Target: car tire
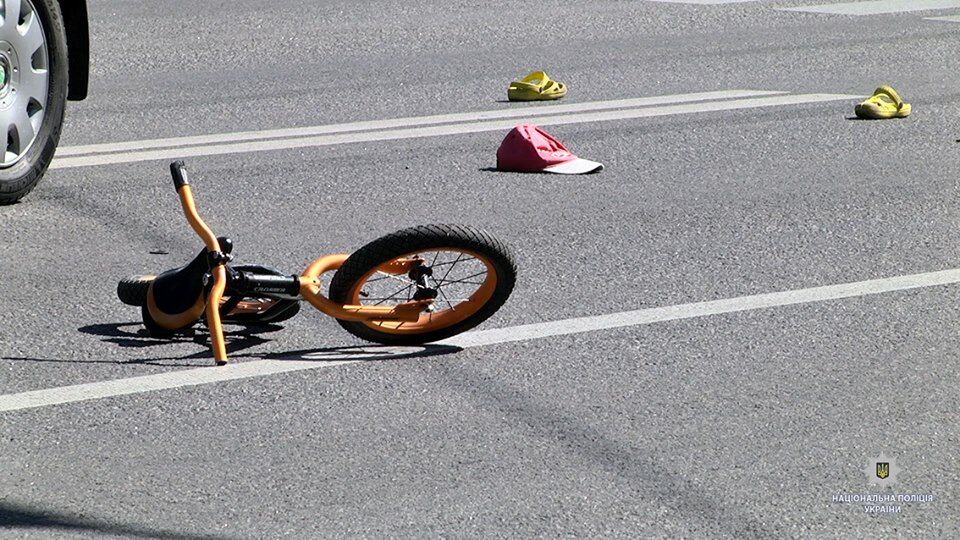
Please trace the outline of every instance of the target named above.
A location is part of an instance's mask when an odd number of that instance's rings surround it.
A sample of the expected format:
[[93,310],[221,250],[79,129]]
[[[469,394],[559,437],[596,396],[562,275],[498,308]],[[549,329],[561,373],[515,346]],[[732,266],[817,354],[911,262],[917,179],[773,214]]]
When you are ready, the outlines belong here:
[[[68,61],[65,26],[58,0],[20,0],[20,13],[17,24],[20,29],[27,28],[26,35],[19,38],[9,33],[8,22],[5,12],[0,33],[0,146],[4,143],[2,133],[6,128],[6,147],[0,147],[0,204],[13,204],[32,190],[43,176],[54,156],[60,137],[68,90]],[[25,111],[31,127],[34,137],[28,142],[13,134],[17,126],[13,119],[24,119],[20,112]],[[43,43],[34,49],[37,39],[36,29],[31,25],[38,24]],[[46,66],[46,83],[35,75]],[[37,110],[40,99],[33,99],[45,94],[45,103]],[[17,79],[9,78],[8,72],[20,75]],[[22,87],[18,98],[16,91],[18,83]],[[5,6],[18,3],[5,1]],[[42,117],[36,118],[38,112],[42,112]],[[32,69],[27,75],[27,67]]]

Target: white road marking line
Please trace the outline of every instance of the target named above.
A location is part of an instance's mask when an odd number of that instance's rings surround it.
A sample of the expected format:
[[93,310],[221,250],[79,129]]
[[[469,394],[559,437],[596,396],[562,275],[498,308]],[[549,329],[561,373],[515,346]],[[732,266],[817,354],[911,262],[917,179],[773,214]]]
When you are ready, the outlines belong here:
[[872,0],[874,1],[852,2],[816,5],[787,8],[779,8],[783,11],[805,12],[861,16],[930,10],[946,9],[960,7],[960,0]]
[[109,153],[249,141],[322,135],[351,132],[422,126],[435,124],[456,123],[507,118],[516,118],[612,109],[641,107],[682,103],[787,94],[782,91],[726,90],[614,100],[550,105],[527,106],[519,108],[367,121],[306,127],[217,134],[160,139],[61,147],[56,152],[57,158],[88,154]]
[[438,343],[464,348],[534,339],[667,321],[806,303],[811,303],[956,283],[960,283],[960,268],[943,271],[796,290],[763,294],[711,301],[639,310],[496,329],[476,331],[463,334]]
[[[279,139],[142,151],[59,158],[54,159],[51,169],[126,163],[154,160],[166,160],[190,157],[281,150],[355,143],[464,134],[506,130],[516,126],[516,119],[505,119],[431,126],[325,135],[286,139]],[[670,105],[665,106],[590,112],[545,116],[532,116],[523,120],[543,126],[633,119],[669,115],[713,112],[742,109],[802,104],[849,99],[861,99],[862,96],[834,94],[802,94]]]
[[0,412],[82,401],[168,389],[213,383],[323,367],[332,367],[356,361],[318,363],[314,361],[254,361],[242,363],[229,364],[218,369],[198,368],[144,376],[74,385],[0,396]]
[[924,20],[928,20],[941,21],[949,22],[960,23],[960,15],[956,16],[931,17],[924,18]]
[[[470,332],[442,341],[436,344],[466,348],[537,339],[722,314],[808,303],[812,303],[960,283],[960,268],[941,271],[732,298],[720,300],[645,309],[503,328]],[[358,360],[334,361],[330,362],[303,360],[258,360],[217,367],[198,368],[124,379],[97,382],[4,395],[0,395],[0,412],[11,411],[169,389],[356,363]],[[320,353],[314,357],[342,358],[335,354]]]

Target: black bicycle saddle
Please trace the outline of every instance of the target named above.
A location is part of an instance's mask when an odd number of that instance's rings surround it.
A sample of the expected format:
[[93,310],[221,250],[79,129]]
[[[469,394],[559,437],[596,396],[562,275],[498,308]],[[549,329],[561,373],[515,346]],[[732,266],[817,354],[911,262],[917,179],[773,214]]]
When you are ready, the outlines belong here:
[[[204,276],[209,273],[211,266],[209,253],[205,247],[194,259],[185,266],[164,272],[155,278],[151,284],[147,294],[147,301],[142,310],[145,324],[151,331],[175,331],[192,325],[202,316],[205,305],[206,286],[204,282]],[[220,237],[218,241],[224,254],[229,254],[232,250],[232,242],[227,238]]]

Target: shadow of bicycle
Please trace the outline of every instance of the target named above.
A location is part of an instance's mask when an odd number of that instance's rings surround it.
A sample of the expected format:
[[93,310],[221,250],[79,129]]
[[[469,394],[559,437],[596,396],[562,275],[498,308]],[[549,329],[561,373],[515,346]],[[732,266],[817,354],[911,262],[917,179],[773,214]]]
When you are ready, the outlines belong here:
[[269,354],[263,355],[264,359],[296,361],[336,362],[377,361],[422,358],[456,353],[462,351],[462,348],[454,346],[430,344],[411,346],[363,345],[351,346],[343,346],[301,350]]
[[[328,362],[375,361],[419,358],[450,354],[462,351],[459,347],[432,344],[411,346],[358,345],[317,348],[261,354],[242,353],[242,351],[270,342],[262,336],[284,328],[277,325],[262,325],[225,328],[224,334],[229,356],[233,358]],[[111,362],[127,364],[164,362],[164,366],[171,366],[170,361],[180,360],[209,359],[209,334],[201,328],[193,328],[169,337],[153,338],[139,322],[98,324],[81,327],[80,332],[101,337],[104,342],[131,349],[146,349],[180,343],[190,343],[201,347],[196,353],[177,357],[150,357],[142,359]],[[180,365],[193,367],[193,363]]]
[[[150,357],[142,359],[117,361],[112,363],[128,364],[175,360],[209,359],[209,334],[202,328],[191,328],[167,337],[152,337],[140,322],[110,323],[89,325],[79,328],[79,332],[100,337],[104,343],[110,343],[125,349],[147,349],[166,346],[173,344],[196,344],[200,349],[192,354],[175,357]],[[262,335],[282,330],[283,326],[273,325],[260,325],[231,328],[225,328],[224,335],[228,351],[235,357],[242,351],[270,342]],[[238,356],[251,356],[242,354]],[[168,366],[173,364],[163,363]],[[193,364],[181,364],[187,366]]]

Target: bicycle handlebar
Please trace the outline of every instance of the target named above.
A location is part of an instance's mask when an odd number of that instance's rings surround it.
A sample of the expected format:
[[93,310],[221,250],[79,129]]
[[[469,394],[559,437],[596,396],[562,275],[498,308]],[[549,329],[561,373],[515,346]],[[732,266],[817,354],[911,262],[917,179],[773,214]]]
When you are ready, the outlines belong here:
[[188,177],[186,172],[185,163],[182,161],[175,161],[170,164],[171,175],[172,175],[175,188],[178,192],[183,185],[189,185]]
[[215,235],[202,219],[197,212],[192,195],[192,191],[189,183],[185,165],[182,161],[178,161],[170,163],[170,168],[174,183],[176,189],[186,218],[194,231],[200,236],[209,252],[217,252],[221,251],[219,244]]
[[[212,263],[211,274],[214,280],[206,305],[207,322],[210,330],[211,346],[216,363],[222,365],[228,363],[219,312],[220,301],[224,292],[226,283],[225,259],[220,258]],[[198,214],[195,207],[184,161],[175,161],[170,164],[170,168],[176,190],[179,196],[184,213],[193,230],[201,237],[209,253],[222,255],[218,239]]]

